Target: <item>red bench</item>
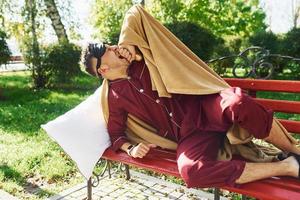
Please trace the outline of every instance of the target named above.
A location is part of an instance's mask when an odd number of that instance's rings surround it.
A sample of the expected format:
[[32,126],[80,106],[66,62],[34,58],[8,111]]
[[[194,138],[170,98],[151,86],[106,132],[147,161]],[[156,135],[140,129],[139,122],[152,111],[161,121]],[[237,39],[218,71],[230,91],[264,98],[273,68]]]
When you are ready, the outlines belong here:
[[[288,81],[266,80],[235,79],[234,79],[224,79],[232,86],[237,86],[248,91],[251,96],[255,97],[258,102],[277,112],[300,114],[300,101],[292,101],[256,98],[256,92],[259,91],[287,92],[292,93],[300,93],[300,81]],[[228,187],[222,188],[230,191],[242,194],[245,199],[245,195],[260,199],[270,200],[279,199],[295,200],[300,199],[300,180],[288,177],[274,177],[242,185],[240,188]],[[129,165],[173,176],[180,178],[180,175],[177,168],[176,158],[176,154],[174,151],[170,151],[159,149],[152,149],[146,157],[142,159],[135,159],[128,156],[125,152],[115,153],[109,148],[104,153],[102,157],[103,159],[120,162],[126,165],[127,179],[130,178],[128,165]],[[281,122],[289,132],[300,134],[300,121],[286,120],[280,119]],[[88,199],[92,198],[91,192],[92,188],[92,181],[91,178],[88,182]],[[219,199],[219,189],[215,188],[215,199]]]

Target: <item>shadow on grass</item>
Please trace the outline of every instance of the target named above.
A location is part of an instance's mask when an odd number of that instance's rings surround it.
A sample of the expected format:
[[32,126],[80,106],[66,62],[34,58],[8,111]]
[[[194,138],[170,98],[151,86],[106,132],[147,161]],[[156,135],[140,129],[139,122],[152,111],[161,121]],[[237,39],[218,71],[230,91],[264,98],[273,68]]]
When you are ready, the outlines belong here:
[[5,165],[0,165],[0,171],[3,175],[3,177],[6,181],[9,180],[13,181],[15,183],[23,188],[24,192],[28,194],[37,196],[42,197],[48,197],[53,195],[56,193],[50,192],[39,187],[38,185],[28,181],[27,179],[22,176],[19,172],[12,168],[7,165],[3,164]]

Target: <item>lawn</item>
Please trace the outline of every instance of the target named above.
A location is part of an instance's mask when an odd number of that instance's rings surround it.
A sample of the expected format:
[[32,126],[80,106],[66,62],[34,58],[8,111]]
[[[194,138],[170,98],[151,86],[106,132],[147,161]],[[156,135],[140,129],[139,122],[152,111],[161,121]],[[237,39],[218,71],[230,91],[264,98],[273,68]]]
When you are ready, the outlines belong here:
[[[15,72],[11,73],[0,74],[0,83],[5,99],[0,101],[0,188],[22,199],[43,199],[72,186],[84,180],[75,165],[57,144],[49,138],[45,132],[40,129],[40,125],[53,119],[69,110],[78,104],[90,95],[98,87],[99,83],[97,80],[85,74],[81,75],[70,84],[51,89],[35,90],[31,89],[31,80],[29,72]],[[259,92],[258,97],[295,100],[300,101],[300,95],[283,93],[280,95],[268,92]],[[300,120],[299,115],[278,113],[276,116],[295,120]],[[181,183],[183,181],[171,178],[172,181]]]
[[0,101],[0,188],[22,199],[43,199],[84,180],[76,168],[75,165],[56,143],[48,137],[46,133],[40,129],[40,125],[53,119],[69,110],[89,96],[96,89],[99,84],[95,79],[84,74],[74,80],[71,84],[62,86],[65,89],[53,89],[35,90],[31,89],[31,81],[29,72],[19,72],[17,73],[10,73],[0,74],[0,83],[5,99]]

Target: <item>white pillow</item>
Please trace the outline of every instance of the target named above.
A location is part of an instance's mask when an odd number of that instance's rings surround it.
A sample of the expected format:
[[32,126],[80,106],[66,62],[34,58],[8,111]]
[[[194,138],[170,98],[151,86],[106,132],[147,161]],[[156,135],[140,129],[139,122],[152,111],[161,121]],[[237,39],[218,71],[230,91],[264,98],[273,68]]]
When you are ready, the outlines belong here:
[[101,93],[102,87],[99,87],[94,94],[90,96],[85,100],[74,108],[66,113],[47,123],[41,126],[51,138],[55,140],[63,149],[75,162],[79,170],[86,179],[89,179],[98,160],[102,155],[106,148],[110,146],[111,144],[102,112],[101,101]]

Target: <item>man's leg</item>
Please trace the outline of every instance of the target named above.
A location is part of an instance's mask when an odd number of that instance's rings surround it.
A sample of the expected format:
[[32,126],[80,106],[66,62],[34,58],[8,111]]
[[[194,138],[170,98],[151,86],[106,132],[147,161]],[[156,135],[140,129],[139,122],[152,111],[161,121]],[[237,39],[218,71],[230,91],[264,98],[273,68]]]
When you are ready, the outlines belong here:
[[299,164],[295,158],[294,157],[290,157],[282,161],[269,163],[246,163],[245,167],[241,175],[237,180],[236,178],[236,183],[241,184],[250,182],[274,176],[287,176],[298,177],[299,175]]
[[[252,98],[247,95],[241,93],[238,88],[233,90],[233,88],[226,91],[222,92],[220,96],[222,97],[221,106],[224,112],[227,119],[231,119],[233,122],[237,122],[244,128],[250,131],[256,138],[263,139],[270,143],[271,143],[282,150],[295,153],[300,155],[300,150],[288,139],[286,135],[275,130],[272,126],[272,117],[269,110],[267,110],[262,106],[255,102]],[[288,176],[299,177],[299,165],[297,161],[294,157],[290,157],[282,161],[278,162],[266,163],[246,163],[245,167],[240,177],[235,182],[240,184],[250,182],[257,180],[274,176]],[[278,125],[274,123],[275,126]]]
[[[266,138],[263,139],[266,141],[272,144],[278,148],[284,151],[289,152],[295,153],[300,155],[300,151],[299,147],[298,147],[289,140],[286,135],[277,131],[274,130],[277,128],[273,127],[270,132],[269,136]],[[273,125],[277,126],[278,125],[273,123]]]
[[223,140],[225,133],[211,132],[197,132],[190,135],[179,142],[177,150],[177,158],[178,168],[181,175],[188,187],[199,187],[203,188],[208,187],[220,187],[229,185],[233,186],[236,184],[235,181],[242,173],[245,166],[245,161],[236,160],[232,161],[218,161],[217,156],[219,147]]
[[250,182],[261,179],[268,178],[274,176],[287,176],[298,177],[299,169],[299,165],[294,157],[290,157],[282,161],[266,163],[250,163],[238,160],[226,161],[217,161],[217,156],[218,148],[221,143],[225,133],[203,132],[198,132],[190,135],[181,141],[179,142],[177,150],[177,160],[179,172],[186,183],[188,187],[212,187],[235,186],[235,184],[241,184]]
[[280,149],[284,151],[293,153],[300,154],[300,149],[288,139],[286,135],[276,130],[277,123],[274,122],[272,127],[273,116],[272,118],[272,112],[261,105],[255,102],[249,95],[243,94],[239,88],[231,88],[221,92],[219,96],[223,99],[220,102],[224,115],[225,119],[237,123],[244,128],[254,135],[255,139],[256,138],[262,139],[274,145]]

